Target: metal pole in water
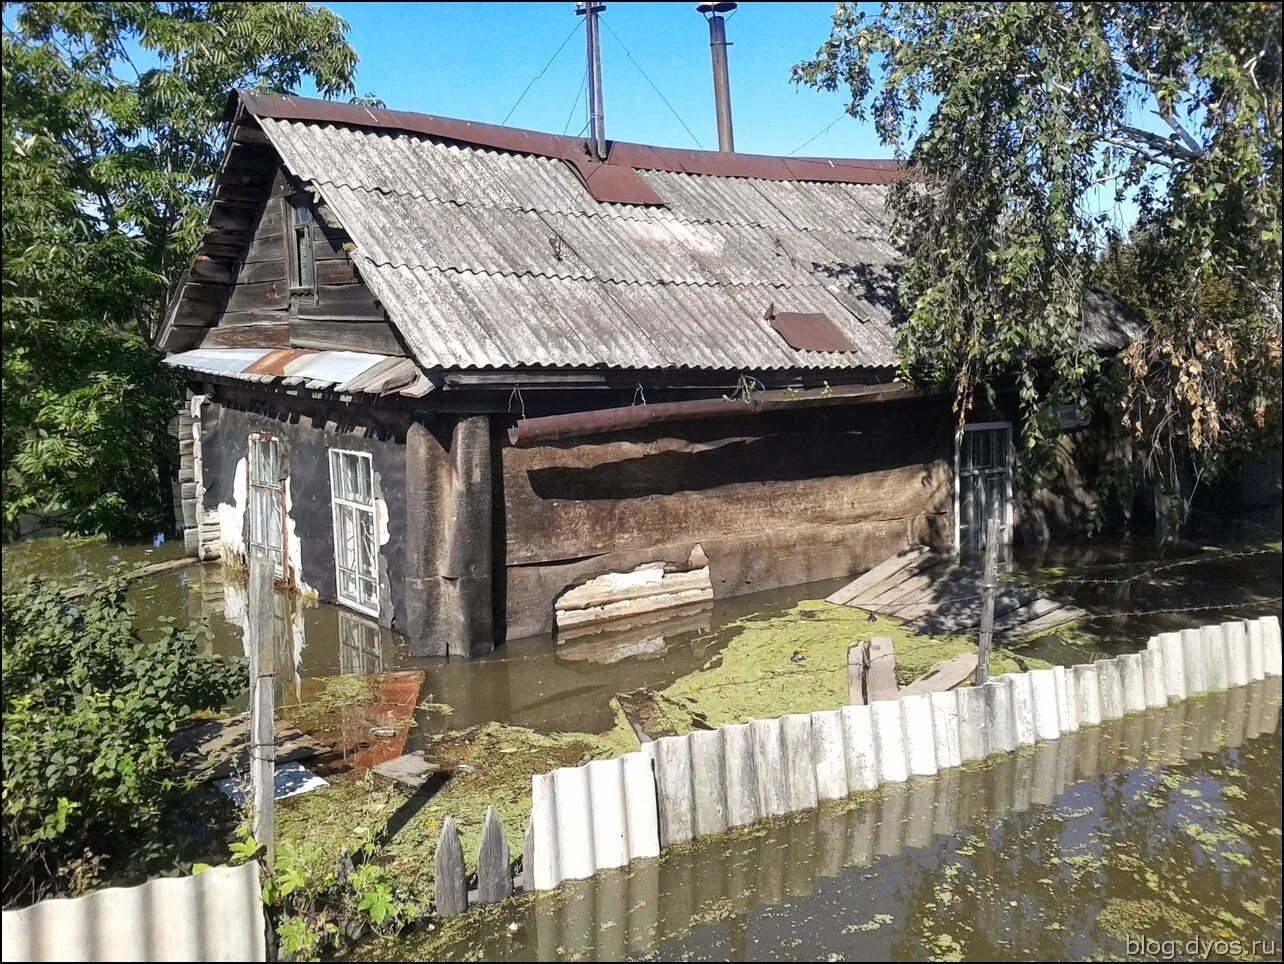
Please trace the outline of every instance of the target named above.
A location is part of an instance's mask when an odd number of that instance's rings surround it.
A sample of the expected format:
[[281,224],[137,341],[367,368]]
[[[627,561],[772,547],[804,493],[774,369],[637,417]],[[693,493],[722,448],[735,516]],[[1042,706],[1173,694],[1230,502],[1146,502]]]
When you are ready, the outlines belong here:
[[264,866],[270,874],[274,869],[274,795],[275,749],[274,706],[275,660],[274,629],[275,625],[274,564],[270,557],[252,556],[249,561],[248,633],[251,708],[250,733],[250,774],[253,805],[253,837],[264,850]]
[[978,646],[978,661],[975,673],[975,685],[980,686],[988,680],[989,666],[992,648],[998,548],[1000,536],[1000,521],[997,515],[991,515],[986,524],[982,586],[982,604]]

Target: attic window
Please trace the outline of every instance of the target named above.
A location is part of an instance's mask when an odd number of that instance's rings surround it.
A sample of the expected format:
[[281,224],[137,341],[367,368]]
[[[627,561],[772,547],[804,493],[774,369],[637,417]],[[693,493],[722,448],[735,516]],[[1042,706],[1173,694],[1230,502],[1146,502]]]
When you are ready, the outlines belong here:
[[826,352],[849,352],[857,350],[847,335],[823,313],[777,312],[773,306],[769,306],[766,315],[775,330],[790,347],[796,350]]
[[311,293],[315,291],[316,283],[314,236],[314,220],[312,214],[310,197],[306,194],[296,194],[286,198],[287,231],[286,235],[287,257],[291,290],[296,292]]

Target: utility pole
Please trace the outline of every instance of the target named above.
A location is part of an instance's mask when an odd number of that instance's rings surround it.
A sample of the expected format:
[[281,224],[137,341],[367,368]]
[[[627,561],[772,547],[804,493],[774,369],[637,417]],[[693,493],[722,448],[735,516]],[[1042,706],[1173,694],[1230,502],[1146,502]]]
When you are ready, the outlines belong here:
[[601,68],[600,39],[598,28],[598,16],[605,8],[605,3],[589,1],[577,5],[577,14],[585,17],[586,37],[587,81],[590,145],[597,160],[605,160],[606,154],[604,115]]
[[698,3],[697,11],[706,16],[709,25],[714,94],[719,148],[720,152],[734,152],[734,142],[727,51],[728,44],[725,30],[726,14],[736,11],[737,3],[732,2]]
[[275,859],[274,840],[275,760],[274,690],[275,682],[275,615],[274,564],[272,559],[262,556],[251,556],[249,563],[248,628],[250,683],[250,778],[253,803],[253,837],[264,850],[264,866],[269,873],[273,872]]
[[978,687],[987,681],[992,648],[996,584],[997,580],[997,560],[1000,536],[1000,521],[996,513],[987,520],[986,527],[982,583],[982,605],[978,647],[978,661],[975,673],[975,683]]

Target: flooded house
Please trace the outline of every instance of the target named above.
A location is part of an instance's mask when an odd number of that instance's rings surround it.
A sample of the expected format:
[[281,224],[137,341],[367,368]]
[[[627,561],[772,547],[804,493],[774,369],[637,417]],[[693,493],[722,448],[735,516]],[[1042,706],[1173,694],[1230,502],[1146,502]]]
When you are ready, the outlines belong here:
[[[889,162],[692,151],[560,136],[352,104],[240,92],[230,100],[227,155],[214,185],[205,240],[169,307],[158,344],[189,384],[183,412],[184,520],[189,551],[207,558],[270,554],[284,584],[406,633],[414,654],[480,655],[505,639],[565,632],[706,606],[712,599],[856,573],[915,543],[947,551],[976,542],[980,519],[997,510],[1013,532],[1012,421],[989,415],[956,438],[949,403],[894,382],[895,250],[883,206],[898,169]],[[1117,325],[1097,320],[1097,337],[1118,338]]]

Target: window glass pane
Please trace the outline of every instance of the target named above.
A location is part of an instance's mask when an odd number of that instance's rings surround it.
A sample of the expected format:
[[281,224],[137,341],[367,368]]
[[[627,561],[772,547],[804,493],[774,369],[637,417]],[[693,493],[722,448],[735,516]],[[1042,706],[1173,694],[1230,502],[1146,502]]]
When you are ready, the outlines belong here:
[[378,609],[379,580],[375,514],[373,502],[373,481],[372,460],[363,454],[332,451],[330,456],[335,535],[335,557],[340,601],[375,613]]
[[299,273],[298,287],[312,288],[315,284],[315,253],[312,246],[310,233],[305,229],[299,227],[296,231],[296,255]]

